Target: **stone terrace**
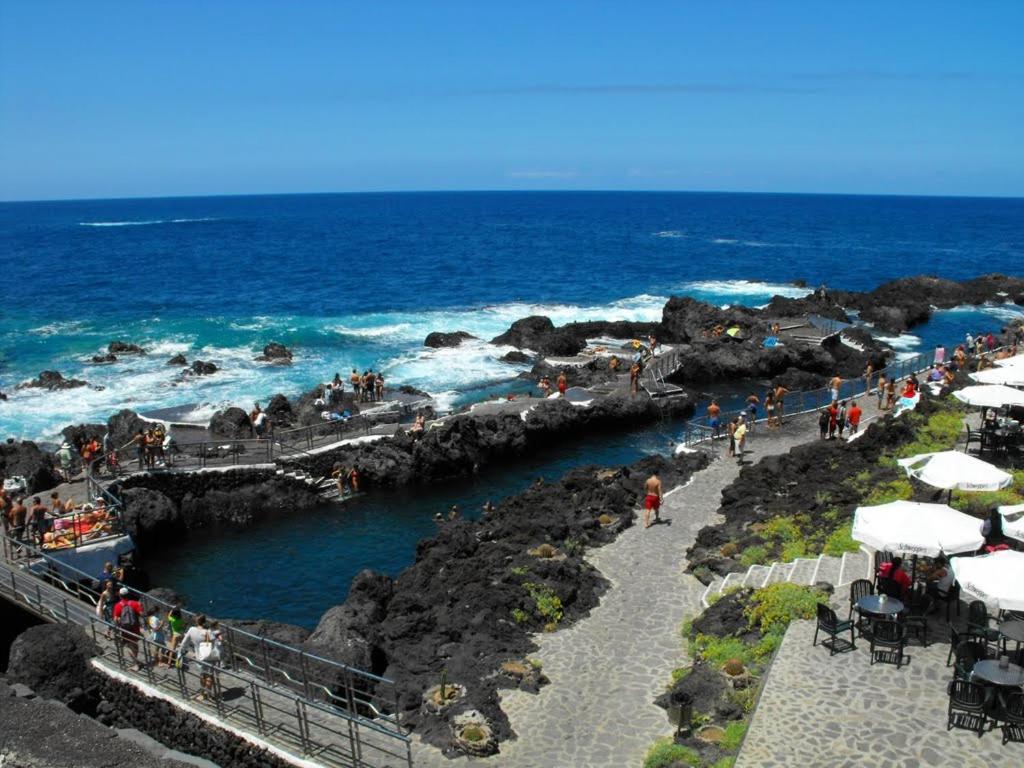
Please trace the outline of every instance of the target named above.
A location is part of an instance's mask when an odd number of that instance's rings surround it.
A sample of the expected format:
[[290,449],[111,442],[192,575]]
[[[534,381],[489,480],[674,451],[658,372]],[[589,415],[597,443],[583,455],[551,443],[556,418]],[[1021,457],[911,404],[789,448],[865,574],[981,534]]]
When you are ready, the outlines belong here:
[[[855,650],[830,657],[827,647],[812,647],[815,621],[793,622],[775,658],[735,768],[853,768],[861,766],[904,768],[955,766],[959,768],[998,768],[1024,765],[1024,744],[1001,745],[1001,731],[986,732],[982,737],[964,730],[947,731],[947,683],[952,677],[952,667],[946,667],[949,634],[937,631],[944,621],[931,621],[928,649],[913,641],[908,648],[909,662],[898,670],[891,664],[870,664],[868,640],[857,638]],[[837,612],[844,619],[848,608],[847,595],[837,596]]]

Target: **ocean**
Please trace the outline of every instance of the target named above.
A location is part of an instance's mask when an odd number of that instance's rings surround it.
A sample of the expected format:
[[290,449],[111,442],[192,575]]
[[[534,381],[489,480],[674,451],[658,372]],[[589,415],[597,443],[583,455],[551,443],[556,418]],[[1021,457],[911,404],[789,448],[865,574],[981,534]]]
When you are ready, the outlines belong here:
[[[681,293],[718,304],[762,305],[775,293],[796,297],[808,292],[792,281],[865,291],[888,279],[924,272],[957,279],[995,270],[1020,275],[1024,252],[1024,200],[721,194],[605,193],[435,193],[192,198],[0,204],[4,293],[0,321],[0,410],[0,435],[50,441],[69,423],[104,421],[114,410],[181,406],[193,420],[204,421],[220,406],[264,401],[275,392],[295,394],[352,367],[382,369],[390,385],[412,384],[452,406],[511,388],[523,368],[499,361],[505,349],[485,343],[521,316],[544,313],[557,324],[584,319],[658,320],[667,297]],[[477,517],[482,504],[522,490],[538,476],[553,480],[579,464],[616,465],[671,448],[679,425],[660,424],[630,433],[557,445],[476,477],[433,488],[375,492],[351,501],[229,532],[206,532],[146,560],[154,584],[179,590],[193,608],[226,618],[266,618],[312,627],[327,608],[344,600],[352,577],[364,567],[395,575],[412,561],[417,541],[435,531],[434,514],[458,503],[466,517]],[[930,322],[890,342],[904,355],[998,326],[1022,308],[1003,305],[938,311]],[[102,386],[54,393],[14,388],[46,368]],[[141,344],[150,354],[99,366],[88,361],[114,338]],[[186,378],[166,361],[176,353],[217,363],[221,371],[209,377]],[[454,349],[426,350],[422,340],[434,330],[465,330],[480,338]],[[271,366],[253,361],[268,341],[282,341],[296,353],[292,366]]]
[[[80,201],[0,204],[0,237],[5,288],[0,320],[0,388],[10,399],[0,403],[0,435],[50,441],[69,423],[102,421],[121,406],[140,410],[184,406],[190,420],[203,421],[227,403],[249,407],[277,392],[295,394],[352,367],[382,369],[390,385],[409,384],[431,392],[450,407],[505,389],[524,368],[499,361],[506,349],[485,343],[523,315],[546,314],[557,323],[588,319],[657,320],[668,296],[677,292],[720,304],[762,304],[776,293],[797,297],[805,292],[790,281],[868,290],[883,280],[922,272],[958,279],[989,271],[1019,272],[1024,254],[1024,199],[986,199],[675,193],[543,193],[537,192],[298,195]],[[1016,313],[1016,307],[941,312],[931,324],[896,342],[905,353],[938,339],[948,341],[952,331]],[[46,368],[86,380],[92,387],[54,393],[14,388]],[[141,344],[150,354],[99,366],[88,361],[114,338]],[[421,342],[433,330],[465,330],[480,338],[456,349],[428,350]],[[186,378],[166,360],[178,353],[216,363],[222,371],[210,377]],[[289,368],[260,364],[252,359],[271,340],[289,345],[297,357]]]

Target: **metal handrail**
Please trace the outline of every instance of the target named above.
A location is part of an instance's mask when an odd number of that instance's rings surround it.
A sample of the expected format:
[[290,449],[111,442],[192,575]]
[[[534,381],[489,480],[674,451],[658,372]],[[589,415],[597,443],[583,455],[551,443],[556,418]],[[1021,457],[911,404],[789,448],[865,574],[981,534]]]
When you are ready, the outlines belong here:
[[[884,374],[888,380],[898,381],[912,375],[916,375],[935,366],[934,351],[920,352],[912,357],[896,361],[872,374],[876,381],[879,375]],[[824,387],[818,389],[786,393],[784,401],[787,405],[792,402],[800,402],[795,410],[786,410],[785,415],[794,416],[809,413],[817,410],[831,402],[830,388]],[[687,448],[713,437],[716,431],[710,425],[710,416],[702,415],[688,420],[684,426],[681,442]],[[842,381],[840,389],[840,399],[846,399],[867,394],[864,376]],[[720,434],[725,434],[722,426],[732,417],[747,412],[744,408],[730,412],[724,412],[719,415],[720,425]],[[998,351],[1004,347],[999,347],[985,354]]]
[[[225,720],[254,721],[259,735],[270,739],[287,729],[287,721],[267,723],[266,711],[270,710],[293,719],[300,735],[301,753],[322,759],[325,753],[349,748],[339,756],[344,765],[367,765],[362,751],[373,751],[383,758],[399,760],[408,766],[412,766],[410,737],[401,729],[389,727],[393,722],[389,717],[382,722],[365,717],[345,707],[308,700],[286,689],[238,674],[229,667],[196,660],[176,666],[173,673],[160,679],[154,668],[155,661],[170,652],[168,648],[157,644],[144,635],[137,639],[138,657],[142,661],[141,668],[133,669],[127,652],[123,629],[94,615],[91,608],[83,615],[80,600],[69,601],[69,595],[43,591],[33,574],[5,565],[6,576],[0,579],[0,592],[42,615],[61,623],[78,625],[90,632],[101,656],[114,662],[123,674],[142,678],[158,688],[172,688],[179,698],[196,707],[195,695],[204,691],[202,679],[209,679],[213,696],[212,707]],[[248,707],[237,697],[228,704],[222,696],[224,677],[234,682],[233,690],[239,690]],[[310,710],[343,720],[346,725],[340,728],[328,724],[331,720],[309,718]],[[338,738],[333,743],[312,738],[314,728]],[[384,742],[368,740],[360,733],[362,728],[385,737]],[[288,708],[272,704],[277,698],[291,704]],[[190,685],[191,678],[199,679],[199,685]]]
[[[401,731],[402,726],[398,719],[398,697],[393,681],[377,675],[235,627],[226,623],[223,629],[231,655],[237,654],[266,681],[276,680],[299,688],[304,692],[319,690],[325,694],[327,703],[338,706],[335,702],[352,702],[374,713]],[[43,574],[29,568],[25,572],[42,583],[57,582],[64,591],[77,595],[85,593],[94,606],[100,593],[90,585],[96,577],[60,560],[53,558],[30,543],[15,540],[5,535],[3,539],[3,551],[8,562],[13,562],[19,557],[37,565],[46,564]],[[309,676],[310,663],[331,671],[343,682],[340,694],[324,683]],[[168,610],[175,606],[148,593],[132,589],[132,593],[149,604]],[[255,660],[241,651],[251,645],[262,650],[262,660]],[[193,620],[199,614],[181,608],[183,618]],[[285,657],[274,665],[270,659],[270,651]],[[78,577],[72,588],[68,576]],[[291,674],[285,667],[291,667]]]

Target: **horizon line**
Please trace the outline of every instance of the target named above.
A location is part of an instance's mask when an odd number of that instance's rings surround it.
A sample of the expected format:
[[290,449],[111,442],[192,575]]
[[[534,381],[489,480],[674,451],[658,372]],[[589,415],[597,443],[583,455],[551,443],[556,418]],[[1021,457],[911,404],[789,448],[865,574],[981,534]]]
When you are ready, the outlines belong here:
[[133,195],[109,197],[87,197],[0,199],[0,205],[12,205],[38,203],[107,202],[153,200],[314,196],[375,195],[479,194],[663,194],[781,196],[871,197],[954,199],[967,199],[1024,200],[1024,194],[947,194],[892,192],[813,192],[736,190],[587,188],[575,189],[482,189],[412,189],[291,192],[240,192],[158,195]]

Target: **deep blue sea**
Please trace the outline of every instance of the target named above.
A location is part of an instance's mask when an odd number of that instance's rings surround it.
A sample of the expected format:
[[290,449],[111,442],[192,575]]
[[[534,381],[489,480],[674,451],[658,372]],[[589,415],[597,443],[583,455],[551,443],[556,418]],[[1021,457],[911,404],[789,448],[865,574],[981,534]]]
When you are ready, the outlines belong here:
[[[658,319],[667,296],[679,292],[719,304],[763,304],[774,294],[804,295],[791,281],[868,290],[884,280],[922,272],[960,279],[992,270],[1021,275],[1024,262],[1024,200],[794,195],[596,192],[364,194],[186,198],[0,204],[0,258],[4,287],[0,313],[0,389],[10,397],[0,404],[0,436],[52,440],[69,422],[102,421],[122,406],[140,410],[187,405],[190,419],[203,421],[224,404],[249,405],[278,391],[293,395],[352,367],[382,369],[390,384],[407,383],[433,392],[442,403],[456,405],[505,386],[523,369],[498,361],[506,349],[484,343],[522,315],[546,314],[557,323],[586,319]],[[395,573],[411,561],[417,539],[433,531],[432,513],[458,502],[471,514],[484,502],[517,491],[539,474],[553,479],[574,464],[624,462],[667,447],[671,438],[661,427],[531,458],[519,466],[466,483],[424,492],[379,494],[295,520],[270,522],[239,534],[198,540],[154,564],[156,582],[176,587],[221,616],[263,616],[312,626],[323,609],[343,599],[352,575],[365,566]],[[944,311],[912,334],[892,341],[904,354],[998,325],[1020,309],[1006,305]],[[47,368],[88,380],[95,388],[50,393],[14,387]],[[88,360],[114,338],[142,344],[151,354],[97,367]],[[208,378],[186,379],[165,361],[178,352],[215,363],[223,370]],[[421,342],[433,330],[466,330],[484,340],[445,350],[427,350]],[[297,355],[291,367],[266,366],[252,359],[271,340],[286,343]]]

